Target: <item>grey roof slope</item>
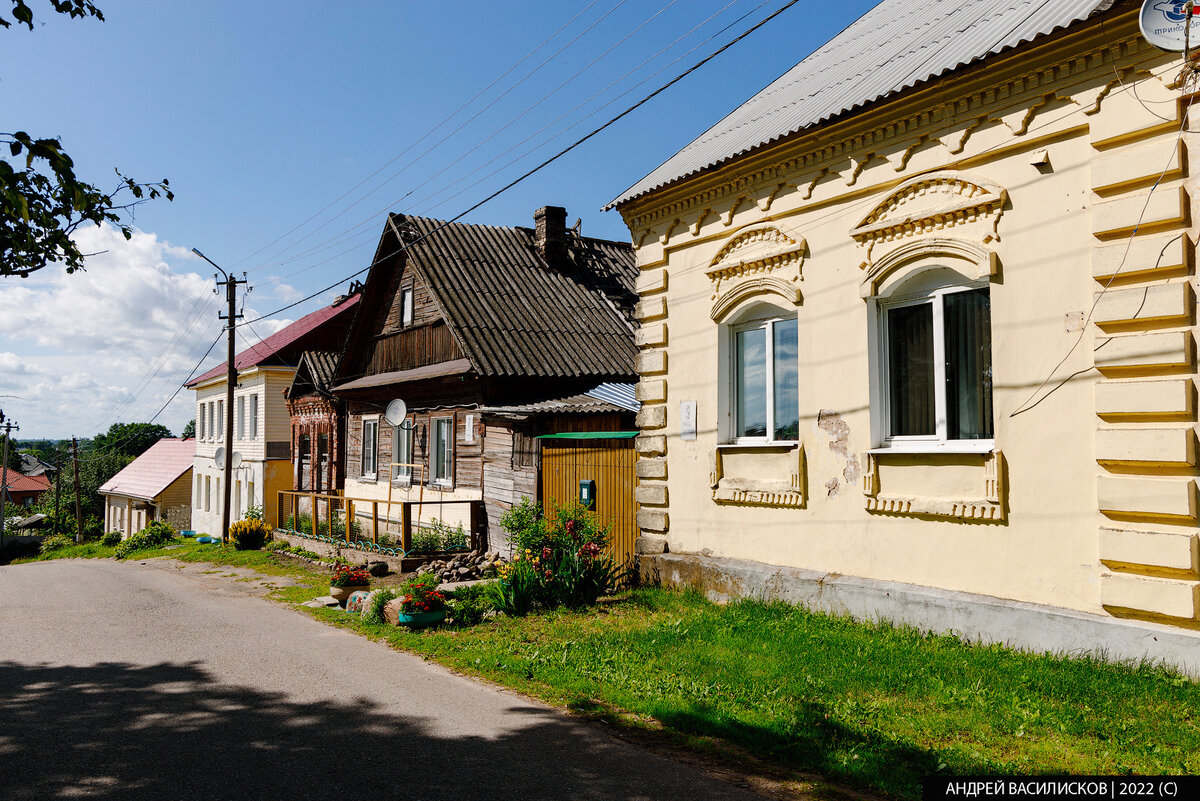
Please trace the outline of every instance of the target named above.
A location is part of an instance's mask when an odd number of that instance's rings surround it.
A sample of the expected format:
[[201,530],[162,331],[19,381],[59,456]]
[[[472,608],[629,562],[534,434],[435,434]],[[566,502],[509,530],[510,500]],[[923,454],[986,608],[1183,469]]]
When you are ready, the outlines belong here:
[[409,244],[406,257],[422,273],[475,372],[482,376],[597,377],[625,378],[634,376],[635,345],[633,311],[637,270],[631,245],[583,237],[568,230],[568,264],[549,267],[537,251],[533,229],[453,223],[433,233],[444,222],[430,218],[392,214],[392,221]]
[[969,64],[1066,27],[1113,6],[1116,0],[882,0],[846,29],[712,127],[610,203],[608,209],[738,156]]

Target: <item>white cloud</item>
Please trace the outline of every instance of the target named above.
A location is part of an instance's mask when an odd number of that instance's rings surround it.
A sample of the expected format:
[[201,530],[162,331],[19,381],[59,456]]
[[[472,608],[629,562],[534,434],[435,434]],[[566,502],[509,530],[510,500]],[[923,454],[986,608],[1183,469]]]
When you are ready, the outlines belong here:
[[[23,437],[91,436],[115,421],[146,420],[160,408],[220,331],[212,279],[194,270],[208,267],[186,250],[172,246],[150,233],[136,231],[128,242],[118,230],[107,226],[81,229],[75,238],[88,257],[85,271],[70,275],[52,266],[26,279],[5,278],[0,285],[0,334],[7,350],[0,354],[0,386],[18,399],[4,399],[5,412],[19,420]],[[176,432],[191,416],[193,398],[184,390],[159,420]],[[222,357],[218,347],[209,361]]]

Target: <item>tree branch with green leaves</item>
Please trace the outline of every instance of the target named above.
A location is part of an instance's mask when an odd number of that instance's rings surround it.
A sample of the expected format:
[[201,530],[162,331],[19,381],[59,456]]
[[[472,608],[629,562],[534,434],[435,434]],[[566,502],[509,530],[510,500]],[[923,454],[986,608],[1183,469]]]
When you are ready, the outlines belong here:
[[[56,138],[35,138],[23,130],[0,134],[0,145],[7,145],[7,152],[0,152],[0,275],[25,277],[52,264],[62,264],[68,274],[83,269],[87,254],[82,253],[71,236],[84,223],[116,225],[128,241],[131,237],[133,209],[145,201],[162,197],[172,201],[174,196],[166,179],[158,182],[137,182],[117,172],[117,187],[108,192],[77,178],[72,160]],[[55,11],[75,18],[92,17],[103,20],[102,12],[89,0],[49,0]],[[33,14],[25,0],[13,0],[12,21],[0,13],[0,27],[10,28],[14,21],[33,30]]]

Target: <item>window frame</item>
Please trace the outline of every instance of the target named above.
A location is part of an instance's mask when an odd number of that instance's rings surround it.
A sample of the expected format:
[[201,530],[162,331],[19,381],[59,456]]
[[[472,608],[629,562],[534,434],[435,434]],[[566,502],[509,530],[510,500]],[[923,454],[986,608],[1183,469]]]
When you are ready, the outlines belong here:
[[[946,389],[946,357],[944,297],[951,294],[986,289],[991,297],[991,282],[987,279],[970,280],[951,268],[941,264],[933,264],[910,277],[890,294],[874,298],[874,309],[870,317],[873,328],[870,364],[872,391],[873,446],[868,453],[988,453],[995,449],[995,408],[993,404],[993,438],[949,439],[948,399]],[[893,435],[890,430],[892,414],[890,349],[888,315],[891,310],[928,304],[932,308],[931,331],[933,343],[932,359],[935,433],[931,435]],[[922,274],[935,273],[944,274],[941,280],[921,281]],[[993,329],[989,303],[988,330]],[[944,280],[947,275],[952,275],[954,280]],[[994,402],[994,379],[991,393]]]
[[[801,438],[798,433],[796,439],[775,439],[775,364],[774,351],[775,345],[774,326],[782,321],[799,323],[796,314],[774,314],[759,316],[725,325],[729,368],[727,387],[729,403],[728,418],[728,436],[723,438],[726,444],[739,445],[787,446],[800,444]],[[739,436],[738,431],[738,419],[739,405],[738,380],[741,364],[741,354],[737,345],[738,333],[760,329],[765,330],[765,368],[766,436],[760,437]],[[797,397],[799,401],[799,374],[797,365]]]
[[[455,416],[451,415],[430,417],[430,439],[429,460],[430,471],[429,481],[430,485],[442,487],[452,487],[454,483],[455,463]],[[438,427],[442,422],[447,423],[448,430],[446,462],[447,472],[446,476],[439,476],[437,471],[439,451]]]
[[[415,425],[410,417],[405,419],[406,426],[393,426],[393,462],[398,464],[403,462],[414,463],[414,431]],[[399,486],[413,486],[413,467],[398,467],[392,477],[392,483]],[[406,443],[406,448],[400,448],[402,442]],[[404,451],[408,452],[402,455]]]
[[[360,474],[363,479],[375,481],[378,475],[379,439],[379,415],[363,416],[361,424]],[[371,471],[367,471],[367,456],[368,426],[373,432]]]
[[258,437],[258,418],[259,396],[256,392],[255,394],[250,395],[250,441],[257,441]]
[[409,281],[402,285],[400,290],[401,298],[401,306],[399,324],[400,328],[406,328],[411,327],[414,323],[415,282]]

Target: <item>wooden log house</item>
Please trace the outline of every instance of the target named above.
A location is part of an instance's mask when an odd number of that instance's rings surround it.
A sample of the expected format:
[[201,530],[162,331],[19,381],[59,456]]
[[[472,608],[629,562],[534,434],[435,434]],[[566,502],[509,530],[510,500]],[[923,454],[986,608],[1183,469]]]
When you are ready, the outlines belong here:
[[[633,399],[635,267],[631,245],[586,237],[565,227],[566,209],[546,206],[535,213],[536,228],[475,225],[393,214],[387,220],[346,347],[332,381],[332,395],[346,407],[345,496],[363,499],[423,501],[417,515],[476,527],[492,548],[507,551],[508,543],[499,525],[500,514],[523,496],[539,498],[538,436],[563,432],[632,430],[637,404]],[[384,412],[394,398],[405,401],[409,413],[403,427],[390,426]]]

